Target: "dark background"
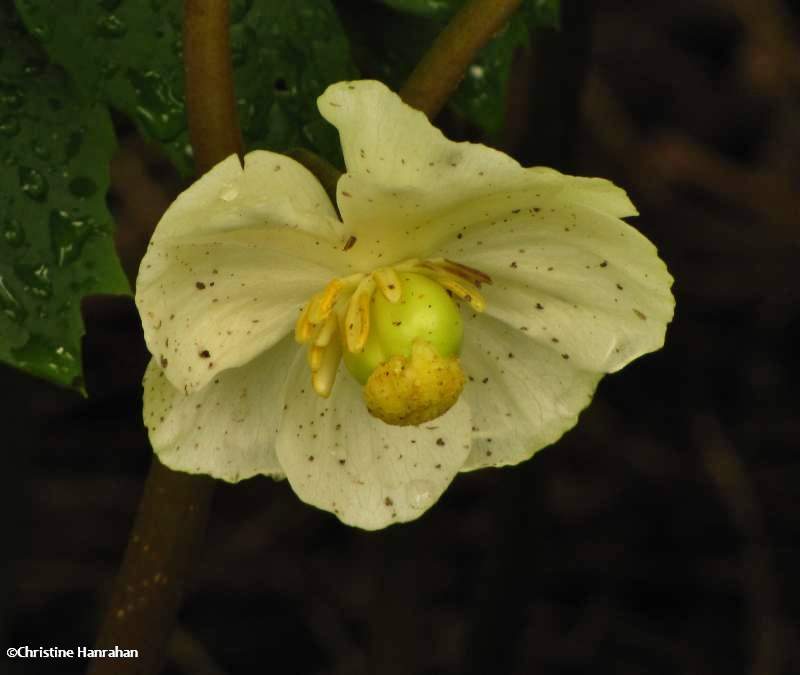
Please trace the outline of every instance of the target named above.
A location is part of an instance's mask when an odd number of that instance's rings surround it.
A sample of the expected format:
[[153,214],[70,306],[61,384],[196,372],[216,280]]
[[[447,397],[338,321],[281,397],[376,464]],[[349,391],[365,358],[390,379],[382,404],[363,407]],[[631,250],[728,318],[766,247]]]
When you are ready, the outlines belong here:
[[[582,174],[610,177],[629,191],[642,214],[634,224],[656,243],[676,279],[677,312],[664,349],[605,379],[576,429],[519,467],[460,475],[435,507],[418,521],[373,534],[352,530],[296,499],[286,484],[260,478],[218,488],[208,534],[170,648],[169,674],[212,675],[264,672],[310,674],[615,674],[780,675],[799,672],[800,564],[800,420],[797,403],[800,273],[800,179],[800,6],[777,0],[713,0],[633,3],[604,0],[589,15],[582,3],[565,3],[569,29],[560,36],[542,36],[537,49],[521,56],[513,77],[508,131],[501,145],[527,164],[548,163]],[[141,417],[140,382],[147,356],[131,299],[97,298],[84,302],[87,400],[2,367],[4,468],[0,474],[1,563],[0,644],[18,646],[89,646],[124,547],[151,456]],[[134,136],[126,120],[117,120],[121,147],[113,165],[112,208],[119,222],[118,249],[131,276],[160,214],[182,186],[166,163]],[[82,673],[82,662],[1,659],[0,673]],[[471,131],[447,114],[441,120],[451,137],[470,137]]]

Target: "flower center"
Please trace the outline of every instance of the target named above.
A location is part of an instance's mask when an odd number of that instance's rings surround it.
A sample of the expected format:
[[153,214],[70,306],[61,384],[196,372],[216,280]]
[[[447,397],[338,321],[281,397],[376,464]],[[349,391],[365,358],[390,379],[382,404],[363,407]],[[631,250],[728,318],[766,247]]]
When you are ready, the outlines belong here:
[[304,306],[295,328],[295,339],[306,346],[313,387],[319,396],[327,397],[331,393],[341,357],[354,378],[364,386],[364,396],[369,412],[390,424],[419,424],[442,415],[456,402],[465,382],[458,360],[463,334],[463,324],[455,300],[467,302],[476,311],[483,311],[485,302],[479,288],[482,283],[491,283],[491,279],[480,271],[443,258],[425,260],[411,259],[396,265],[332,280]]

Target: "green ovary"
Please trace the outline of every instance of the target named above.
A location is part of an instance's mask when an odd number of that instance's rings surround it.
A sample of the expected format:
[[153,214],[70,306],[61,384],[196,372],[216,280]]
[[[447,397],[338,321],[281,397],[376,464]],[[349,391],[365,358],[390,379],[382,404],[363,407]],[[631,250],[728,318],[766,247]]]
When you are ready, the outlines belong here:
[[436,282],[419,274],[401,274],[402,294],[399,302],[391,303],[379,291],[373,295],[370,307],[370,330],[364,349],[358,353],[352,353],[345,349],[343,357],[348,370],[364,387],[364,396],[370,413],[388,423],[397,425],[420,424],[443,414],[456,402],[465,382],[458,360],[463,337],[463,324],[458,308],[447,292]]

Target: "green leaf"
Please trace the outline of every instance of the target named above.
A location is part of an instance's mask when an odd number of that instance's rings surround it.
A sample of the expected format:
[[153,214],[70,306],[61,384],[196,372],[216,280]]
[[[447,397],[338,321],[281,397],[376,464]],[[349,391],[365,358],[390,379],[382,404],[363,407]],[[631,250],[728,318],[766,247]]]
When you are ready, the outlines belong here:
[[112,236],[113,223],[104,201],[109,182],[108,165],[116,144],[107,110],[78,97],[61,71],[53,68],[13,15],[13,10],[4,5],[0,10],[0,136],[2,140],[0,178],[0,360],[38,376],[83,392],[80,343],[84,330],[80,312],[80,299],[89,294],[131,292],[114,251]]
[[[145,137],[159,144],[184,176],[193,172],[185,112],[182,55],[182,0],[15,0],[28,29],[41,41],[52,60],[63,66],[89,95],[104,100],[133,119]],[[301,144],[336,162],[339,152],[335,130],[320,119],[315,101],[329,83],[357,76],[350,58],[347,41],[329,0],[233,0],[231,7],[231,44],[240,117],[247,149],[261,148],[282,151]]]
[[[454,109],[491,138],[496,138],[503,128],[507,88],[515,50],[528,45],[532,32],[537,28],[558,28],[559,12],[559,0],[525,0],[520,9],[512,18],[508,25],[481,50],[450,102]],[[366,32],[359,17],[350,15],[346,24],[364,68],[374,68],[375,74],[396,87],[400,86],[411,70],[464,0],[379,0],[383,4],[398,12],[385,12],[383,17],[378,17],[379,11],[373,9],[370,21],[381,23],[381,31]]]

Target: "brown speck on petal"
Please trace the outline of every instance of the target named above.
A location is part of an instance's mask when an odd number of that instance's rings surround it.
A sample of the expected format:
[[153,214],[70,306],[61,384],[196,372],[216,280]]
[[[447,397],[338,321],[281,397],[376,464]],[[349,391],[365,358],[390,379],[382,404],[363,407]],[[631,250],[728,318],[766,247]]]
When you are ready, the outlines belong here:
[[639,310],[634,308],[633,311],[636,315],[638,317],[642,320],[646,320],[647,318],[645,314]]
[[195,284],[195,285],[198,290],[202,290],[206,288],[205,284],[203,282],[199,281],[198,280]]

